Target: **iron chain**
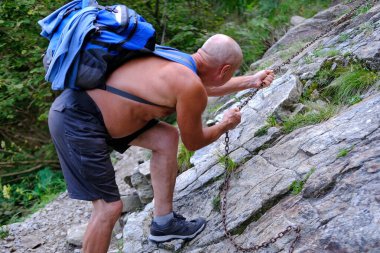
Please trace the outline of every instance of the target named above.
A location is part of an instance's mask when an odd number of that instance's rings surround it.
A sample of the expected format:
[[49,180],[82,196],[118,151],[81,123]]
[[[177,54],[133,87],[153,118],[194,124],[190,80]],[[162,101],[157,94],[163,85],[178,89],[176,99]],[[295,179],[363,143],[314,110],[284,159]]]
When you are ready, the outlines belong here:
[[[222,194],[223,196],[221,205],[221,209],[222,221],[224,232],[227,238],[231,243],[238,251],[245,252],[249,252],[256,251],[260,249],[265,248],[274,243],[279,239],[293,231],[294,231],[296,235],[289,248],[289,253],[292,253],[294,250],[296,242],[300,239],[301,235],[301,230],[300,226],[289,226],[285,229],[277,234],[277,236],[270,238],[270,239],[259,244],[248,247],[244,247],[238,244],[235,240],[233,236],[227,227],[227,194],[229,190],[230,186],[230,179],[232,171],[228,170],[229,144],[229,139],[230,141],[228,130],[225,135],[225,162],[226,174],[223,185],[222,190]],[[282,67],[290,63],[293,59],[299,55],[307,48],[313,44],[318,40],[328,34],[335,28],[346,21],[350,20],[354,15],[356,11],[366,3],[370,3],[369,7],[371,7],[379,0],[374,0],[370,1],[366,0],[362,0],[358,5],[351,9],[348,13],[344,15],[338,20],[328,27],[324,32],[308,43],[297,52],[288,59],[278,66],[273,69],[274,73],[278,73]],[[238,106],[239,111],[240,110],[247,105],[257,92],[257,89],[252,91],[248,97]],[[346,4],[350,4],[358,0],[353,0]]]

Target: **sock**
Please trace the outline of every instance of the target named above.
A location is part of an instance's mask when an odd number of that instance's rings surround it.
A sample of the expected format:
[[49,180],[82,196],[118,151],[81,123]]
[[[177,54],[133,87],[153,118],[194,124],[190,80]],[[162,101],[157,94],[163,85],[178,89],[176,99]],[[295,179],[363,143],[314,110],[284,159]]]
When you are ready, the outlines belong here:
[[161,226],[166,224],[174,217],[173,212],[170,212],[169,214],[162,216],[155,216],[153,220],[156,223]]

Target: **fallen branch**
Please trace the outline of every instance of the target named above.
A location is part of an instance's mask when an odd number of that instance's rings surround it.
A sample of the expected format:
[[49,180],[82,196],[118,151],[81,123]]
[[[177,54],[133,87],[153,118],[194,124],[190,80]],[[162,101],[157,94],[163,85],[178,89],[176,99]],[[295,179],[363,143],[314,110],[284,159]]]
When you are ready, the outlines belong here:
[[39,169],[44,166],[44,164],[40,164],[38,165],[33,167],[29,169],[22,171],[15,172],[6,174],[0,175],[0,178],[3,177],[18,176],[19,175],[28,173]]
[[5,166],[10,165],[14,166],[15,165],[24,165],[36,163],[43,164],[58,164],[58,161],[56,160],[29,160],[25,161],[16,161],[4,162],[0,162],[0,166],[5,165]]

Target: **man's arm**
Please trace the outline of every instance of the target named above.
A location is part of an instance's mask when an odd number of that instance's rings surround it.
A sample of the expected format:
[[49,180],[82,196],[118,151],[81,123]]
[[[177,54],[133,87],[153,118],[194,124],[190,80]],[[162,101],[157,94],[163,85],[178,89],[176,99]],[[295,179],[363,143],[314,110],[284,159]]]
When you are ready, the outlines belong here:
[[272,70],[264,70],[260,71],[253,75],[234,77],[221,86],[215,87],[206,87],[208,97],[209,96],[221,96],[247,89],[254,88],[262,88],[266,87],[270,85],[274,78],[274,74]]
[[196,84],[189,87],[185,87],[179,95],[178,94],[176,107],[177,115],[177,120],[180,131],[182,141],[188,150],[197,150],[215,141],[225,132],[235,127],[240,121],[240,112],[235,109],[228,111],[225,115],[222,122],[211,127],[203,128],[202,123],[201,116],[207,104],[207,95],[205,90],[201,84]]

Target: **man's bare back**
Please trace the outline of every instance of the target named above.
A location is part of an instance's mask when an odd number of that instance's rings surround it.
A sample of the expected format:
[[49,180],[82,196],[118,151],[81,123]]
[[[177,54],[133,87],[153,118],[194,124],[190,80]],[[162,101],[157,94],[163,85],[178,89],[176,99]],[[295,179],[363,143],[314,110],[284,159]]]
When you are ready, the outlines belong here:
[[[128,62],[114,71],[107,81],[107,85],[125,91],[149,101],[162,106],[162,107],[139,103],[100,89],[96,89],[87,91],[91,98],[95,101],[102,113],[109,134],[114,138],[120,138],[128,135],[143,127],[149,120],[166,116],[176,111],[177,98],[182,94],[185,89],[202,88],[201,81],[199,77],[189,69],[183,65],[153,56],[149,56],[136,59]],[[200,92],[198,97],[196,103],[205,103],[207,100],[206,92]]]

